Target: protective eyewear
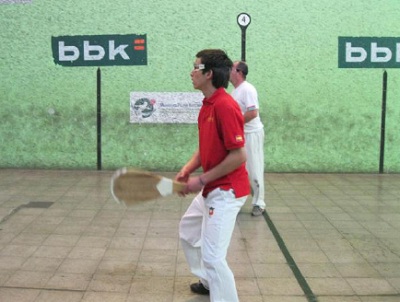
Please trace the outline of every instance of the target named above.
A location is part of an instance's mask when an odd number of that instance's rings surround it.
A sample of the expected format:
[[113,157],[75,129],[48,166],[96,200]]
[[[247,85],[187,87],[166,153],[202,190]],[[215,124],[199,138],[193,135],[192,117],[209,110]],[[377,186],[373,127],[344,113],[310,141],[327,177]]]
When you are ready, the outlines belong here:
[[201,70],[205,69],[205,65],[203,64],[193,64],[193,69],[196,70]]

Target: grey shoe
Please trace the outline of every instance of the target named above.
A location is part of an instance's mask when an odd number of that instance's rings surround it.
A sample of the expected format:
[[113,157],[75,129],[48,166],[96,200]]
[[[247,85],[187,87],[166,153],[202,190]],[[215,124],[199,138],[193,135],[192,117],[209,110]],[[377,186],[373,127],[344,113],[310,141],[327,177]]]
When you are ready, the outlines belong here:
[[260,207],[256,205],[257,206],[253,206],[253,209],[251,215],[254,216],[261,216],[265,211],[265,209],[263,209]]

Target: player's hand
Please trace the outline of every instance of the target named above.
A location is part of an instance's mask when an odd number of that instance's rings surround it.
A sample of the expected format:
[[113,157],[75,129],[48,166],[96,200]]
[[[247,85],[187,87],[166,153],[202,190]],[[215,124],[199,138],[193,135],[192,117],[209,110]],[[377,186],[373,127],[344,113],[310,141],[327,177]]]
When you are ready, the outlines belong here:
[[[189,179],[190,173],[189,174],[186,170],[182,169],[175,177],[175,181],[177,181],[183,183],[187,183]],[[190,192],[187,192],[186,186],[184,190],[180,192],[178,192],[178,195],[183,197],[187,195]]]
[[193,176],[195,177],[190,177],[186,183],[186,186],[184,192],[186,194],[192,193],[196,193],[202,190],[203,188],[203,184],[201,181],[199,176]]
[[175,179],[176,181],[186,183],[188,180],[190,175],[191,174],[186,171],[187,170],[182,169],[175,177]]

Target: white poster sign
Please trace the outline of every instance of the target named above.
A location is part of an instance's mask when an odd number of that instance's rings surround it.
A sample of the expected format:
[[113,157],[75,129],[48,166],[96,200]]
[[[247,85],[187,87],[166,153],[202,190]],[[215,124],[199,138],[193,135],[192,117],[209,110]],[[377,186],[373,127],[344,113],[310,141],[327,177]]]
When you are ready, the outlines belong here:
[[130,123],[187,123],[189,124],[196,123],[199,111],[202,105],[202,101],[204,97],[202,93],[198,92],[131,92],[130,97]]

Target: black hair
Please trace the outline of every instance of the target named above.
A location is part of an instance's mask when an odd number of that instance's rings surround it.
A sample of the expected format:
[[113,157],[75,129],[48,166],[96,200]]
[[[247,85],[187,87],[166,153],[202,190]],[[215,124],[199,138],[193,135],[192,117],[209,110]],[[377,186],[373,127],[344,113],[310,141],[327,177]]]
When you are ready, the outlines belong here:
[[201,71],[204,73],[212,69],[213,74],[212,83],[215,88],[219,88],[222,87],[227,88],[229,83],[230,72],[233,65],[233,63],[226,53],[226,52],[220,49],[204,49],[196,54],[196,57],[201,59],[201,63],[205,65],[205,68]]

